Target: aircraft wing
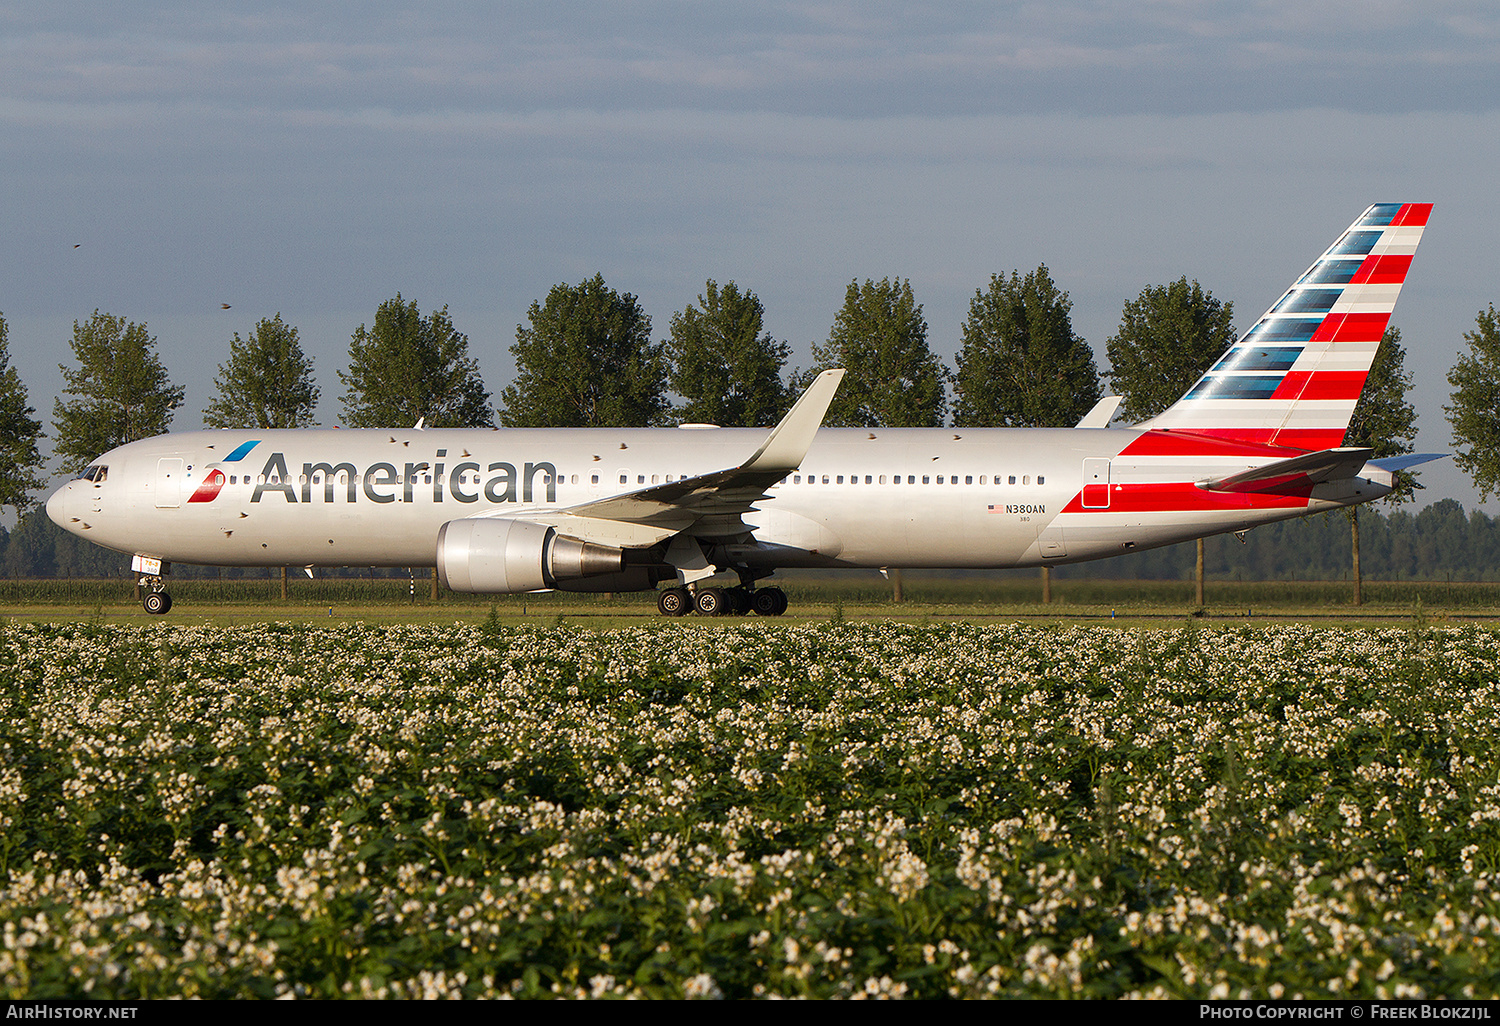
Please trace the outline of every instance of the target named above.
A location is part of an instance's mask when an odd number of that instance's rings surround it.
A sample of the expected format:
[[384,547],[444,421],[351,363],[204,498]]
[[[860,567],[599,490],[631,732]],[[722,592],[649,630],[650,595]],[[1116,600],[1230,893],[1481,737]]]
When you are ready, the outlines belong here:
[[1370,448],[1342,447],[1314,452],[1264,465],[1231,475],[1197,482],[1197,487],[1205,490],[1223,492],[1258,492],[1275,491],[1288,486],[1299,486],[1354,477],[1374,453]]
[[[767,437],[764,443],[741,465],[584,503],[563,509],[547,517],[553,523],[589,521],[605,530],[590,530],[590,536],[601,534],[650,538],[646,544],[677,533],[709,517],[737,518],[754,508],[754,503],[766,497],[767,488],[798,468],[806,456],[845,371],[836,369],[821,373]],[[627,524],[644,530],[625,530]]]

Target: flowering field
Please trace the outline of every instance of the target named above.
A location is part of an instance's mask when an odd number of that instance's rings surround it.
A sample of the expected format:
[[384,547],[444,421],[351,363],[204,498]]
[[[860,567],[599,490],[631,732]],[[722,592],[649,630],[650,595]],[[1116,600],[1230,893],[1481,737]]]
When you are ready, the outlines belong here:
[[1493,996],[1500,991],[1500,639],[1475,629],[1348,631],[1287,627],[1159,631],[1068,628],[749,623],[727,626],[660,622],[622,631],[457,626],[404,628],[7,626],[0,631],[0,984],[6,997],[647,995],[652,996]]

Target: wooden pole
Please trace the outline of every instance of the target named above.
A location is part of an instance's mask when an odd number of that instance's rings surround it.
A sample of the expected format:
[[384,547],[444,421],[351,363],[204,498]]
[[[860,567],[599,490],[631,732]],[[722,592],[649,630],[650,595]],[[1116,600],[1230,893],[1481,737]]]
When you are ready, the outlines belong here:
[[439,598],[439,575],[437,567],[433,567],[431,574],[431,598],[435,603]]
[[1360,560],[1360,541],[1358,507],[1351,507],[1352,545],[1353,601],[1354,606],[1362,606],[1362,586]]
[[888,571],[888,576],[892,586],[893,600],[894,604],[903,602],[903,585],[900,568],[890,568]]
[[1204,539],[1198,538],[1196,545],[1196,603],[1198,608],[1203,608],[1205,604],[1205,585],[1204,576],[1205,572]]
[[287,601],[289,596],[288,593],[288,567],[283,566],[280,571],[281,601]]
[[1042,600],[1043,604],[1050,604],[1052,600],[1051,577],[1051,568],[1045,565],[1041,570],[1043,594]]

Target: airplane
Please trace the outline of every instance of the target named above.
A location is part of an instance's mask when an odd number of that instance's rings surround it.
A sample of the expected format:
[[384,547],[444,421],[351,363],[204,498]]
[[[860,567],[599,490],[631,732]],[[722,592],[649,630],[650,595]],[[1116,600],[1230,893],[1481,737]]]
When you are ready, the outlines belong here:
[[[655,591],[663,615],[783,614],[788,606],[783,589],[756,585],[782,568],[1015,568],[1094,560],[1372,501],[1391,492],[1395,474],[1435,455],[1372,459],[1371,449],[1342,446],[1344,434],[1430,213],[1431,203],[1370,205],[1174,406],[1142,424],[1108,428],[1118,397],[1106,398],[1073,429],[824,429],[821,425],[845,370],[824,371],[771,431],[689,424],[665,429],[435,429],[215,430],[163,435],[115,447],[49,496],[46,512],[63,529],[131,556],[149,614],[167,613],[172,603],[164,583],[173,562],[244,566],[434,566],[447,589],[468,593]],[[711,578],[728,570],[739,584],[717,587]]]

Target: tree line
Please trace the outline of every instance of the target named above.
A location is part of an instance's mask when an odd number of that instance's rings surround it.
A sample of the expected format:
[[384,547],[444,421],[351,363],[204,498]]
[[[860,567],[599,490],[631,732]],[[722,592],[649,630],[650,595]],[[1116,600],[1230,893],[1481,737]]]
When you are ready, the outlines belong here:
[[[1071,301],[1043,265],[1026,274],[995,275],[973,295],[952,370],[929,349],[926,320],[908,279],[851,280],[825,342],[812,344],[813,367],[789,372],[790,345],[765,331],[763,305],[750,290],[709,280],[695,301],[671,317],[667,339],[657,340],[636,296],[610,288],[600,274],[575,285],[560,284],[531,306],[511,348],[518,371],[496,405],[446,307],[426,315],[398,293],[351,335],[348,368],[339,371],[343,424],[356,428],[424,423],[434,427],[626,427],[704,421],[732,427],[774,424],[817,373],[837,365],[849,371],[825,421],[831,426],[1070,427],[1097,402],[1105,386],[1122,397],[1121,414],[1132,422],[1155,416],[1176,401],[1234,341],[1233,303],[1218,300],[1195,280],[1148,286],[1124,305],[1118,330],[1105,342],[1110,369],[1101,374],[1089,344],[1071,328]],[[183,400],[183,388],[172,385],[146,326],[98,310],[86,321],[73,323],[73,365],[60,365],[66,385],[54,408],[55,449],[64,472],[76,473],[109,448],[167,431]],[[296,428],[313,426],[320,392],[295,328],[277,315],[232,338],[202,422],[218,428]],[[1456,458],[1485,497],[1500,490],[1500,319],[1492,304],[1466,336],[1470,349],[1451,370],[1452,405],[1444,407],[1458,443]],[[1344,444],[1371,447],[1377,457],[1410,453],[1416,429],[1400,332],[1390,327],[1384,336]],[[25,514],[44,485],[40,422],[10,361],[5,321],[0,314],[0,503]],[[1387,503],[1408,502],[1420,485],[1404,476]],[[1354,552],[1359,552],[1358,509],[1348,511]]]

